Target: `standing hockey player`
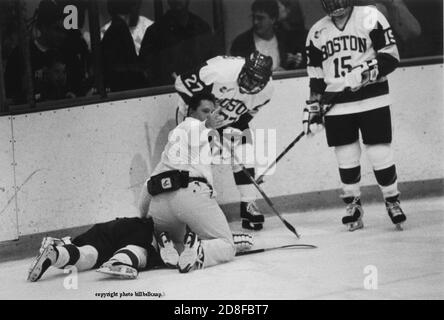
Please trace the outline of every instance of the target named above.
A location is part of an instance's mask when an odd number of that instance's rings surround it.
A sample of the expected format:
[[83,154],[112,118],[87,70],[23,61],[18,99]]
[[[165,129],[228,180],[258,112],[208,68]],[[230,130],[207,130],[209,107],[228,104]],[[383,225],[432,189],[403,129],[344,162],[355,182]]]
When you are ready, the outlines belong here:
[[334,148],[344,193],[342,197],[347,206],[345,217],[341,220],[352,231],[363,227],[363,211],[360,198],[360,186],[361,170],[360,166],[361,148],[359,140],[360,131],[365,150],[373,167],[374,173],[383,195],[388,215],[398,228],[407,219],[400,206],[396,169],[391,149],[392,133],[388,82],[386,76],[395,70],[399,61],[398,51],[391,27],[385,18],[375,7],[370,6],[354,7],[351,0],[321,0],[327,15],[312,27],[307,38],[308,72],[310,79],[311,97],[304,109],[303,122],[305,133],[309,135],[317,132],[323,123],[323,114],[322,105],[329,97],[336,95],[335,105],[325,117],[325,126],[328,145]]
[[189,99],[197,93],[210,92],[216,97],[218,106],[221,108],[220,113],[225,119],[217,129],[222,138],[224,133],[232,137],[237,136],[232,143],[226,140],[221,143],[228,150],[224,150],[224,154],[231,154],[234,179],[240,193],[240,214],[242,221],[242,227],[251,230],[262,230],[264,221],[264,216],[258,209],[255,203],[257,196],[256,189],[235,159],[239,159],[253,178],[255,174],[254,149],[252,133],[249,128],[249,123],[257,112],[270,101],[273,91],[271,78],[272,72],[272,58],[261,54],[257,50],[247,58],[224,56],[218,56],[207,61],[202,67],[180,76],[176,80],[175,86],[181,98],[179,102],[178,113],[178,122],[188,114]]
[[129,279],[137,277],[138,271],[147,267],[162,266],[163,262],[157,252],[152,245],[153,239],[153,219],[139,218],[118,218],[111,221],[97,224],[87,231],[72,240],[68,237],[61,239],[47,237],[43,239],[39,254],[30,267],[27,279],[32,282],[39,280],[45,271],[51,266],[62,269],[68,266],[75,266],[79,272],[97,267],[99,272]]
[[199,269],[230,261],[235,257],[236,249],[232,234],[225,216],[216,201],[213,189],[213,179],[211,166],[213,161],[209,138],[210,130],[219,127],[224,120],[215,107],[215,99],[211,93],[202,92],[193,96],[189,100],[189,116],[174,129],[170,133],[168,142],[161,156],[161,160],[147,181],[147,190],[149,194],[145,193],[142,203],[149,203],[148,215],[153,218],[155,230],[161,251],[161,257],[166,264],[172,267],[178,266],[180,272],[184,273],[195,269]]

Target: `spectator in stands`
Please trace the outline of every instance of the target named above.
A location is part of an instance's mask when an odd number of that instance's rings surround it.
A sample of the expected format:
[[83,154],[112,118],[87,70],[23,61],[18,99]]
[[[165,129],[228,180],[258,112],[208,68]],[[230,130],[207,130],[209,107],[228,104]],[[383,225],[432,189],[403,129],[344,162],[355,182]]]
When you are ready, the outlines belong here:
[[2,59],[3,67],[5,67],[7,58],[9,57],[11,53],[18,44],[18,25],[16,17],[17,17],[17,7],[13,0],[4,0],[0,2],[0,25],[1,39]]
[[41,101],[56,100],[76,97],[75,93],[71,92],[68,87],[66,65],[62,56],[57,51],[51,50],[45,57],[45,62],[43,68],[42,81],[38,83],[42,88],[38,88],[41,94]]
[[289,37],[289,34],[282,29],[275,28],[279,17],[279,8],[276,0],[255,0],[251,7],[253,24],[252,28],[236,37],[233,43],[230,51],[231,55],[247,57],[251,53],[257,50],[263,54],[273,58],[273,71],[291,69],[301,66],[303,60],[301,55],[304,51],[301,46],[300,52],[296,51],[296,47]]
[[74,5],[78,11],[78,29],[73,29],[65,30],[66,34],[66,38],[60,50],[65,58],[66,65],[67,81],[72,84],[73,89],[75,89],[74,93],[78,96],[85,96],[91,89],[93,81],[92,78],[93,75],[91,61],[91,53],[87,43],[83,36],[81,31],[84,25],[85,15],[89,0],[59,0],[61,5],[64,7],[68,5]]
[[[34,97],[37,102],[42,100],[42,91],[41,93],[44,69],[48,60],[48,56],[53,50],[60,52],[63,60],[66,66],[66,70],[75,70],[72,65],[78,58],[75,52],[71,52],[63,49],[67,39],[67,33],[63,26],[63,6],[54,0],[42,0],[40,3],[35,15],[32,27],[32,33],[30,41],[30,53],[31,73],[34,89]],[[25,81],[22,59],[22,48],[16,47],[7,61],[5,73],[5,87],[7,97],[13,98],[14,103],[25,103],[24,81]],[[81,76],[73,77],[67,72],[67,85],[72,93],[80,90],[78,81],[73,81],[74,78],[81,78]]]
[[178,74],[181,74],[199,65],[217,54],[214,49],[214,39],[212,31],[207,22],[196,15],[190,12],[188,8],[190,0],[168,0],[169,10],[157,21],[147,29],[141,46],[140,57],[147,75],[149,76],[149,85],[155,86],[173,84]]
[[[393,0],[391,4],[394,8],[398,8],[398,11],[394,10],[393,16],[397,12],[397,19],[399,26],[394,32],[402,35],[402,30],[409,30],[410,37],[405,40],[401,47],[399,43],[401,58],[418,57],[422,56],[443,55],[443,0],[429,0],[425,1],[411,0]],[[387,5],[388,9],[391,6]]]
[[410,46],[415,46],[415,42],[421,34],[421,25],[409,9],[403,0],[357,0],[357,5],[374,5],[382,12],[389,22],[392,27],[399,51],[402,58],[406,57],[408,51]]
[[276,0],[279,8],[279,17],[276,26],[277,32],[279,33],[285,34],[286,38],[292,49],[292,52],[287,53],[288,58],[287,61],[288,64],[287,69],[305,68],[306,62],[305,43],[308,32],[305,28],[304,18],[300,7],[299,0]]
[[[140,15],[140,9],[142,0],[137,0],[133,6],[131,6],[128,24],[131,35],[133,39],[137,55],[139,55],[141,44],[145,33],[148,27],[152,25],[153,21],[144,16]],[[101,29],[101,38],[103,39],[105,33],[111,25],[111,21],[107,22]]]
[[128,0],[124,1],[118,0],[108,0],[107,4],[109,13],[112,17],[111,24],[104,34],[102,41],[102,49],[105,85],[112,92],[142,88],[145,83],[145,77],[143,71],[140,66],[134,41],[130,31],[130,26],[134,26],[134,13],[140,6],[140,0]]

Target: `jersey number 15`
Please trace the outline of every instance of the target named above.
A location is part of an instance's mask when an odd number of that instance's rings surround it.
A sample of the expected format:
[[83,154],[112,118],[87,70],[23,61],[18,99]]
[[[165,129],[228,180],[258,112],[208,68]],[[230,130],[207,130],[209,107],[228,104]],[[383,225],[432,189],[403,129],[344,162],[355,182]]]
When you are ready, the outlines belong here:
[[349,56],[345,56],[343,57],[334,59],[335,74],[335,78],[343,77],[347,74],[346,73],[351,71],[352,67],[348,62],[353,57]]

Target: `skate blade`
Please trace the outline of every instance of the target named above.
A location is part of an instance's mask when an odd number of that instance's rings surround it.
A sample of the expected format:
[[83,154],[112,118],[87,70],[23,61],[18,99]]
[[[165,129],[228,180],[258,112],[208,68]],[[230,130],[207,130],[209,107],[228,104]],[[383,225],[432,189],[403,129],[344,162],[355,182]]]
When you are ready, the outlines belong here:
[[39,253],[39,255],[35,258],[28,271],[28,274],[27,281],[34,282],[40,279],[42,272],[43,265],[44,261],[48,258],[48,254],[47,250],[51,250],[46,248],[50,247],[48,245],[43,251]]
[[397,231],[403,231],[404,230],[402,225],[403,224],[399,223],[395,225]]
[[253,223],[246,219],[242,219],[242,228],[247,230],[254,231],[259,231],[263,229],[263,223]]
[[96,272],[102,273],[108,275],[122,279],[136,279],[138,274],[127,269],[125,272],[122,272],[122,270],[113,270],[109,268],[105,267],[104,267],[96,270]]
[[194,267],[197,261],[197,254],[195,251],[189,250],[187,251],[182,253],[179,259],[178,266],[180,274],[181,273],[186,273],[194,269]]
[[179,257],[179,255],[176,249],[172,248],[165,248],[160,250],[160,254],[161,258],[164,263],[168,268],[177,269],[178,265]]
[[348,231],[351,232],[361,229],[363,229],[364,225],[362,221],[359,222],[353,223],[352,223],[347,226],[349,227]]

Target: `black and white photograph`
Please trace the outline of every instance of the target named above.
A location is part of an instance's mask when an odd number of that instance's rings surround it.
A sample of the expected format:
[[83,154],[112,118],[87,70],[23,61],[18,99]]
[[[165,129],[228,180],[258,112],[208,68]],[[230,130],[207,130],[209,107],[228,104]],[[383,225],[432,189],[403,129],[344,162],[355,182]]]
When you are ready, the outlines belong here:
[[169,302],[157,310],[169,319],[191,316],[195,318],[230,317],[279,319],[277,301],[338,300],[444,300],[444,139],[443,0],[0,0],[0,300],[73,300]]

